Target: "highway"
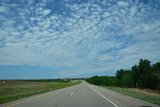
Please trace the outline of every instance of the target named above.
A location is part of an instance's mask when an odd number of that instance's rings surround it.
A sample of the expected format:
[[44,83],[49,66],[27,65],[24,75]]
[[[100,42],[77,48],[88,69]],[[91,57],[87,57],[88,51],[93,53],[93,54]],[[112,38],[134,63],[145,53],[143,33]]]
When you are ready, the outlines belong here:
[[160,106],[150,103],[144,101],[131,97],[114,92],[99,86],[91,85],[84,81],[83,82],[77,85],[53,91],[38,95],[30,97],[15,101],[3,104],[4,105],[0,105],[2,107],[160,107]]

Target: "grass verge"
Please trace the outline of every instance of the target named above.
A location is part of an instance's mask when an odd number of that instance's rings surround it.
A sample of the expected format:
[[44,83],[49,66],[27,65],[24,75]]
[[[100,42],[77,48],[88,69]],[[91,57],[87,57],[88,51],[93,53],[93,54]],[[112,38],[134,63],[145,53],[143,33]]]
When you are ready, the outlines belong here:
[[127,88],[113,87],[104,87],[114,91],[121,93],[125,95],[131,96],[145,101],[150,102],[155,104],[160,105],[160,95],[158,94],[153,94],[145,92],[141,90],[136,90],[136,91],[133,89]]
[[75,85],[80,83],[80,81],[76,81],[64,82],[36,82],[20,81],[15,81],[17,82],[13,81],[15,82],[5,83],[0,83],[0,104],[15,100],[23,98],[37,94],[38,94],[54,90],[67,87],[70,86]]

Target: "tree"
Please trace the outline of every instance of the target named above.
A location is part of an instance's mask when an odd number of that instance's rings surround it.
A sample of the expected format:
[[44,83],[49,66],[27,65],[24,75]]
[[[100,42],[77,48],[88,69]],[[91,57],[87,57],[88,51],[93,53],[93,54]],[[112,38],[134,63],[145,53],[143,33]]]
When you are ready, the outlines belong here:
[[117,69],[116,75],[117,81],[117,85],[120,86],[121,86],[121,82],[122,76],[125,71],[122,69],[118,70]]
[[117,85],[121,87],[133,87],[134,85],[133,79],[132,76],[131,70],[126,70],[120,69],[122,70],[117,70],[116,76],[117,80]]
[[157,81],[156,86],[157,89],[160,89],[160,62],[155,63],[157,64],[153,64],[152,69],[153,70],[153,74]]
[[126,70],[126,72],[122,75],[121,84],[123,87],[134,87],[134,83],[131,71],[130,70]]
[[160,62],[155,63],[157,64],[153,64],[152,69],[153,69],[153,73],[159,81],[160,79]]
[[88,82],[97,85],[113,86],[126,87],[134,87],[143,88],[156,89],[160,89],[160,62],[156,62],[158,63],[154,64],[151,66],[150,61],[146,59],[140,59],[139,63],[136,65],[132,66],[131,70],[126,70],[122,69],[118,70],[117,69],[116,76],[95,76],[87,79]]
[[155,77],[152,72],[152,66],[150,65],[150,61],[146,59],[142,60],[144,59],[140,59],[139,64],[132,67],[133,77],[133,81],[134,79],[135,85],[136,87],[145,88],[153,88],[151,89],[155,88],[156,81],[157,81]]
[[134,87],[138,87],[142,86],[142,84],[139,74],[140,76],[138,65],[134,65],[134,67],[133,65],[131,69],[132,71],[132,75],[134,83]]
[[88,78],[86,81],[92,84],[98,85],[109,86],[116,86],[116,77],[114,76],[93,76],[95,77]]

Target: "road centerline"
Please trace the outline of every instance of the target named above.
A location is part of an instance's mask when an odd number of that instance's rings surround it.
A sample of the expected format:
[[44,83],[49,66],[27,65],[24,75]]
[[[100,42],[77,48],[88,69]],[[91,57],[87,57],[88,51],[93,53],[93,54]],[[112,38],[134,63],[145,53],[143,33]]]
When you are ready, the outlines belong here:
[[71,96],[74,94],[74,93],[73,92],[68,95]]
[[93,88],[94,87],[88,86],[90,88],[102,97],[109,102],[116,107],[118,107],[118,105],[117,105],[106,97]]

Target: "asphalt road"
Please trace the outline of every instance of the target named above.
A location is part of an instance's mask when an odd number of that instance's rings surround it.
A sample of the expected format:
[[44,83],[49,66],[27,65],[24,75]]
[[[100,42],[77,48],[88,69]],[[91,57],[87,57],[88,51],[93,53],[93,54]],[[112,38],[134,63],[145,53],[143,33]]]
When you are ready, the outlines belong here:
[[30,97],[15,101],[1,105],[0,106],[5,107],[160,107],[160,106],[150,103],[144,101],[131,97],[120,94],[109,90],[99,86],[91,85],[87,83],[85,81],[80,84],[62,89],[57,90],[43,94]]

